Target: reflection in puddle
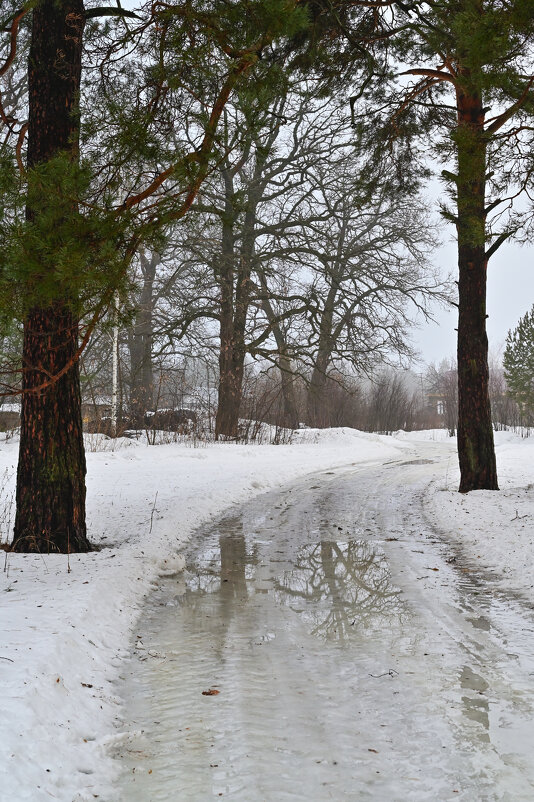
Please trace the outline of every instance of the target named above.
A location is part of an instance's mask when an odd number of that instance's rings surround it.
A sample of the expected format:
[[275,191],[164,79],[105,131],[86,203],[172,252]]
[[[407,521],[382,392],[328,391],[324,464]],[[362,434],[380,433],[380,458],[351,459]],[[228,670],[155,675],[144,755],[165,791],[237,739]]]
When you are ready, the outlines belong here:
[[383,555],[378,554],[375,546],[367,541],[351,541],[347,543],[327,541],[302,547],[296,556],[293,568],[284,572],[283,577],[274,584],[278,601],[301,613],[302,617],[309,625],[313,634],[335,639],[342,640],[363,629],[375,628],[383,625],[383,618],[393,614],[400,615],[403,609],[398,590],[392,587],[389,569]]
[[[212,549],[191,567],[185,603],[195,606],[195,594],[219,594],[221,620],[226,620],[236,614],[251,595],[273,593],[275,601],[299,614],[311,634],[339,641],[365,630],[380,628],[389,616],[406,617],[407,611],[400,598],[400,591],[391,584],[391,576],[385,557],[375,544],[361,540],[345,542],[327,541],[301,546],[295,556],[287,556],[288,549],[272,549],[273,553],[266,555],[261,546],[271,546],[271,541],[257,541],[247,548],[247,540],[243,534],[243,523],[234,518],[230,524],[227,520],[224,527],[219,527],[218,550]],[[265,567],[271,571],[267,578]],[[230,527],[233,534],[226,533]]]
[[467,689],[474,692],[471,696],[462,695],[463,711],[464,715],[472,721],[476,722],[482,726],[486,732],[481,732],[477,735],[480,739],[489,743],[490,739],[489,734],[489,703],[486,694],[489,688],[489,684],[478,674],[472,670],[469,666],[464,666],[460,675],[460,684],[463,689]]
[[[266,495],[235,515],[216,522],[191,545],[185,579],[164,579],[150,600],[136,633],[143,633],[143,651],[132,658],[122,689],[128,717],[125,728],[133,734],[119,746],[124,769],[119,798],[131,802],[200,802],[225,796],[235,802],[350,802],[368,800],[427,802],[431,799],[532,800],[534,796],[529,745],[534,731],[530,698],[532,665],[531,650],[521,650],[524,667],[518,672],[519,658],[512,660],[495,639],[497,604],[467,577],[456,577],[432,542],[420,538],[405,547],[390,534],[403,531],[403,521],[382,521],[374,508],[366,512],[364,498],[376,502],[376,482],[372,477],[359,493],[360,505],[355,505],[353,476],[347,475],[324,486],[300,486],[298,492]],[[397,576],[406,576],[403,593],[395,586],[381,545],[389,540],[397,541],[388,554]],[[390,473],[381,500],[388,510],[392,477]],[[423,586],[429,579],[427,566],[440,566],[433,584]]]

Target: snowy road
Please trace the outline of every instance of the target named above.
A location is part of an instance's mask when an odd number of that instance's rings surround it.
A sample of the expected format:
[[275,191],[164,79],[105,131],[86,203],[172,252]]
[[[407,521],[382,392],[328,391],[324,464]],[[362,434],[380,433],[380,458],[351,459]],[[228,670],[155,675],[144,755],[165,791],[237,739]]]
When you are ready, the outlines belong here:
[[119,686],[129,718],[123,726],[132,734],[121,746],[120,759],[125,770],[116,795],[121,800],[204,802],[219,797],[248,802],[354,800],[532,800],[534,796],[534,638],[534,615],[523,602],[508,600],[479,579],[476,570],[437,538],[423,514],[423,498],[438,461],[449,459],[443,444],[420,444],[418,459],[399,459],[380,467],[360,466],[321,473],[259,498],[200,532],[189,548],[186,577],[162,579],[139,623],[137,645]]

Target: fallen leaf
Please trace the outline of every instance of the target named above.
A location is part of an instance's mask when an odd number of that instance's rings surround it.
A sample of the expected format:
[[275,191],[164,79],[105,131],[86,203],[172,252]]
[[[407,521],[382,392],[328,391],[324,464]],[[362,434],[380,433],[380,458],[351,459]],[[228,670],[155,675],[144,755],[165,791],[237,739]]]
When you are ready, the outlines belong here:
[[202,695],[207,696],[212,696],[217,695],[221,692],[218,690],[213,688],[206,691],[202,691]]
[[373,753],[378,754],[378,751],[377,750],[372,748],[368,748],[368,751]]

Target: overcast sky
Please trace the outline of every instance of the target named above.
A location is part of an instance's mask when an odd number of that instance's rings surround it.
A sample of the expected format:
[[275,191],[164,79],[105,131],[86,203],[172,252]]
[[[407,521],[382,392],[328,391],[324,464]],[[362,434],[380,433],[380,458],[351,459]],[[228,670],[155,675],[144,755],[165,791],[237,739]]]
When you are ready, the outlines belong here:
[[[518,321],[534,304],[534,269],[533,246],[523,246],[504,244],[490,261],[488,272],[488,334],[490,350],[496,352],[503,347],[508,330],[515,327]],[[454,356],[456,352],[456,341],[457,311],[454,307],[451,311],[436,310],[436,323],[425,324],[413,333],[414,342],[421,353],[424,362],[438,362],[444,358]],[[436,260],[446,273],[446,268],[452,269],[456,277],[456,246],[452,240],[436,253]],[[454,229],[447,225],[449,237],[453,236]]]

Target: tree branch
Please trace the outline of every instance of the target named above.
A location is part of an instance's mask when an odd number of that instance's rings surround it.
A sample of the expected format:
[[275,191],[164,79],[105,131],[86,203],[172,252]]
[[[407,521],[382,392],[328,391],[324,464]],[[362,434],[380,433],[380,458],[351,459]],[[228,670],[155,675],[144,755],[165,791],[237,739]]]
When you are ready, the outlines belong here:
[[485,255],[485,259],[489,261],[489,260],[505,241],[516,233],[518,229],[517,228],[507,232],[503,232],[486,252]]

